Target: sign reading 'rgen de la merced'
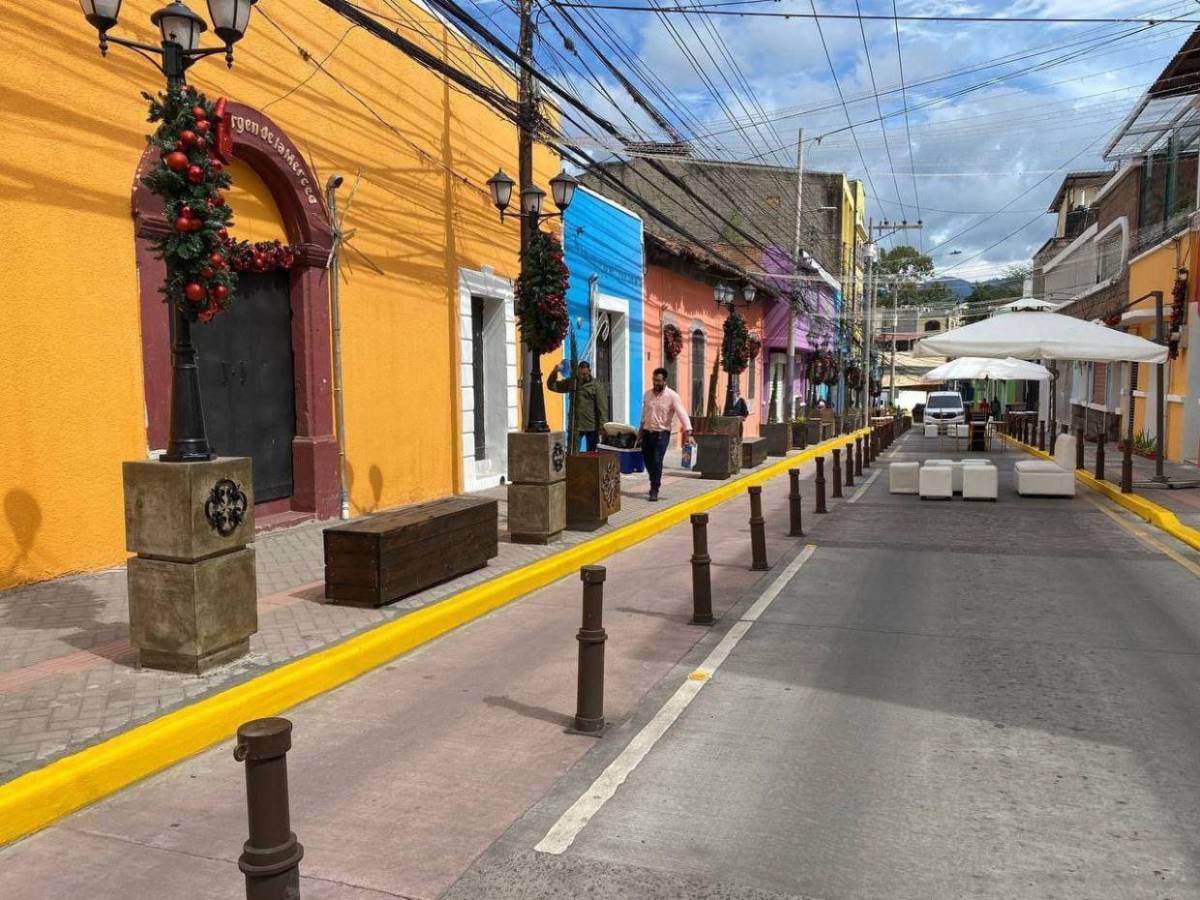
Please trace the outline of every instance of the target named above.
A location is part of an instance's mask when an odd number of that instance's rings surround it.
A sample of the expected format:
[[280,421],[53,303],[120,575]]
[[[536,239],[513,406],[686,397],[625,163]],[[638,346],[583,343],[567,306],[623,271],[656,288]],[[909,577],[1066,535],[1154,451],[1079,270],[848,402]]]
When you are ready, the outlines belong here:
[[256,117],[251,113],[238,112],[229,113],[230,128],[233,134],[239,136],[247,135],[257,139],[278,154],[296,178],[298,184],[308,203],[315,205],[320,203],[319,197],[315,190],[301,154],[296,149],[274,126]]

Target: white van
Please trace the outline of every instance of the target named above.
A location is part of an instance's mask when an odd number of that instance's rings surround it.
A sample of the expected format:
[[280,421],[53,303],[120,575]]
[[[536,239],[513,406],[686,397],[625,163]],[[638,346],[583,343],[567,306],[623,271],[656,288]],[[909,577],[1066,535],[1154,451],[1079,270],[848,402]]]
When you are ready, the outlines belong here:
[[925,423],[948,424],[962,424],[966,422],[966,413],[961,394],[956,391],[935,391],[928,395],[924,412],[924,419]]

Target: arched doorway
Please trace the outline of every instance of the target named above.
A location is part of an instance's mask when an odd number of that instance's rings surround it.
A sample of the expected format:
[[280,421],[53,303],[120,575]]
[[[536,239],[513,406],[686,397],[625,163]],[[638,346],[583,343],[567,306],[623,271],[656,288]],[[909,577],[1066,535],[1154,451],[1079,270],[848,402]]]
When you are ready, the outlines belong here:
[[[236,205],[233,233],[249,241],[279,237],[299,247],[295,266],[288,272],[240,275],[240,295],[233,310],[192,331],[199,352],[206,419],[216,451],[224,455],[252,456],[259,518],[290,511],[326,519],[339,513],[340,497],[336,439],[333,432],[332,374],[327,274],[331,235],[320,189],[299,150],[267,116],[240,104],[230,103],[235,169],[244,167],[260,179],[276,209],[284,235],[239,233]],[[132,198],[140,290],[148,445],[152,452],[165,447],[169,408],[170,360],[168,315],[158,291],[163,279],[163,264],[152,255],[151,242],[167,228],[159,200],[139,183],[141,175],[153,161],[147,153],[139,165]]]

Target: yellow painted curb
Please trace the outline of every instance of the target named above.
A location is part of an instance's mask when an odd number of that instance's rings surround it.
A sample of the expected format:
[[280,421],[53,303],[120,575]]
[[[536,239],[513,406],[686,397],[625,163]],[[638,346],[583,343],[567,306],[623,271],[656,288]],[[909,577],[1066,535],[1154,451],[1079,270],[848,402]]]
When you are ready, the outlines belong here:
[[244,721],[276,714],[338,686],[480,616],[687,519],[693,513],[707,510],[740,494],[748,486],[762,483],[869,432],[861,429],[814,446],[647,517],[497,577],[209,697],[203,699],[0,785],[0,845],[26,836],[79,809],[232,736]]
[[[1136,494],[1123,494],[1117,485],[1097,479],[1086,470],[1076,469],[1075,476],[1079,482],[1099,493],[1194,549],[1200,550],[1200,531],[1180,522],[1175,513]],[[1053,455],[1021,443],[1014,438],[1002,434],[1003,439],[1034,456],[1051,460]]]

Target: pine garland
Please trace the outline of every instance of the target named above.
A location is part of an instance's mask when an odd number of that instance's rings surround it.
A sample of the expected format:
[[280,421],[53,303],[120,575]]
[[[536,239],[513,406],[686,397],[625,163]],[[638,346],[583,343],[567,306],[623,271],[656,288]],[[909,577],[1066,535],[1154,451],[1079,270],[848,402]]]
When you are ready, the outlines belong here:
[[724,324],[724,332],[721,353],[721,365],[724,371],[730,374],[739,374],[746,369],[750,360],[749,333],[744,319],[735,311],[728,316]]
[[217,117],[212,103],[191,86],[154,97],[144,94],[150,103],[148,121],[159,124],[154,134],[147,137],[148,145],[159,153],[159,162],[141,179],[144,185],[163,200],[169,233],[155,242],[154,251],[166,263],[167,279],[161,291],[165,301],[172,304],[192,320],[207,321],[233,304],[238,276],[230,270],[226,245],[232,213],[224,194],[232,182],[222,163],[211,154]]
[[555,236],[538,230],[529,244],[515,290],[515,303],[522,339],[534,353],[542,355],[552,352],[562,344],[569,326],[566,298],[569,281],[569,274],[564,262],[562,245]]
[[679,328],[673,324],[668,323],[663,330],[664,348],[664,352],[668,361],[676,359],[682,351],[683,345],[683,335]]

